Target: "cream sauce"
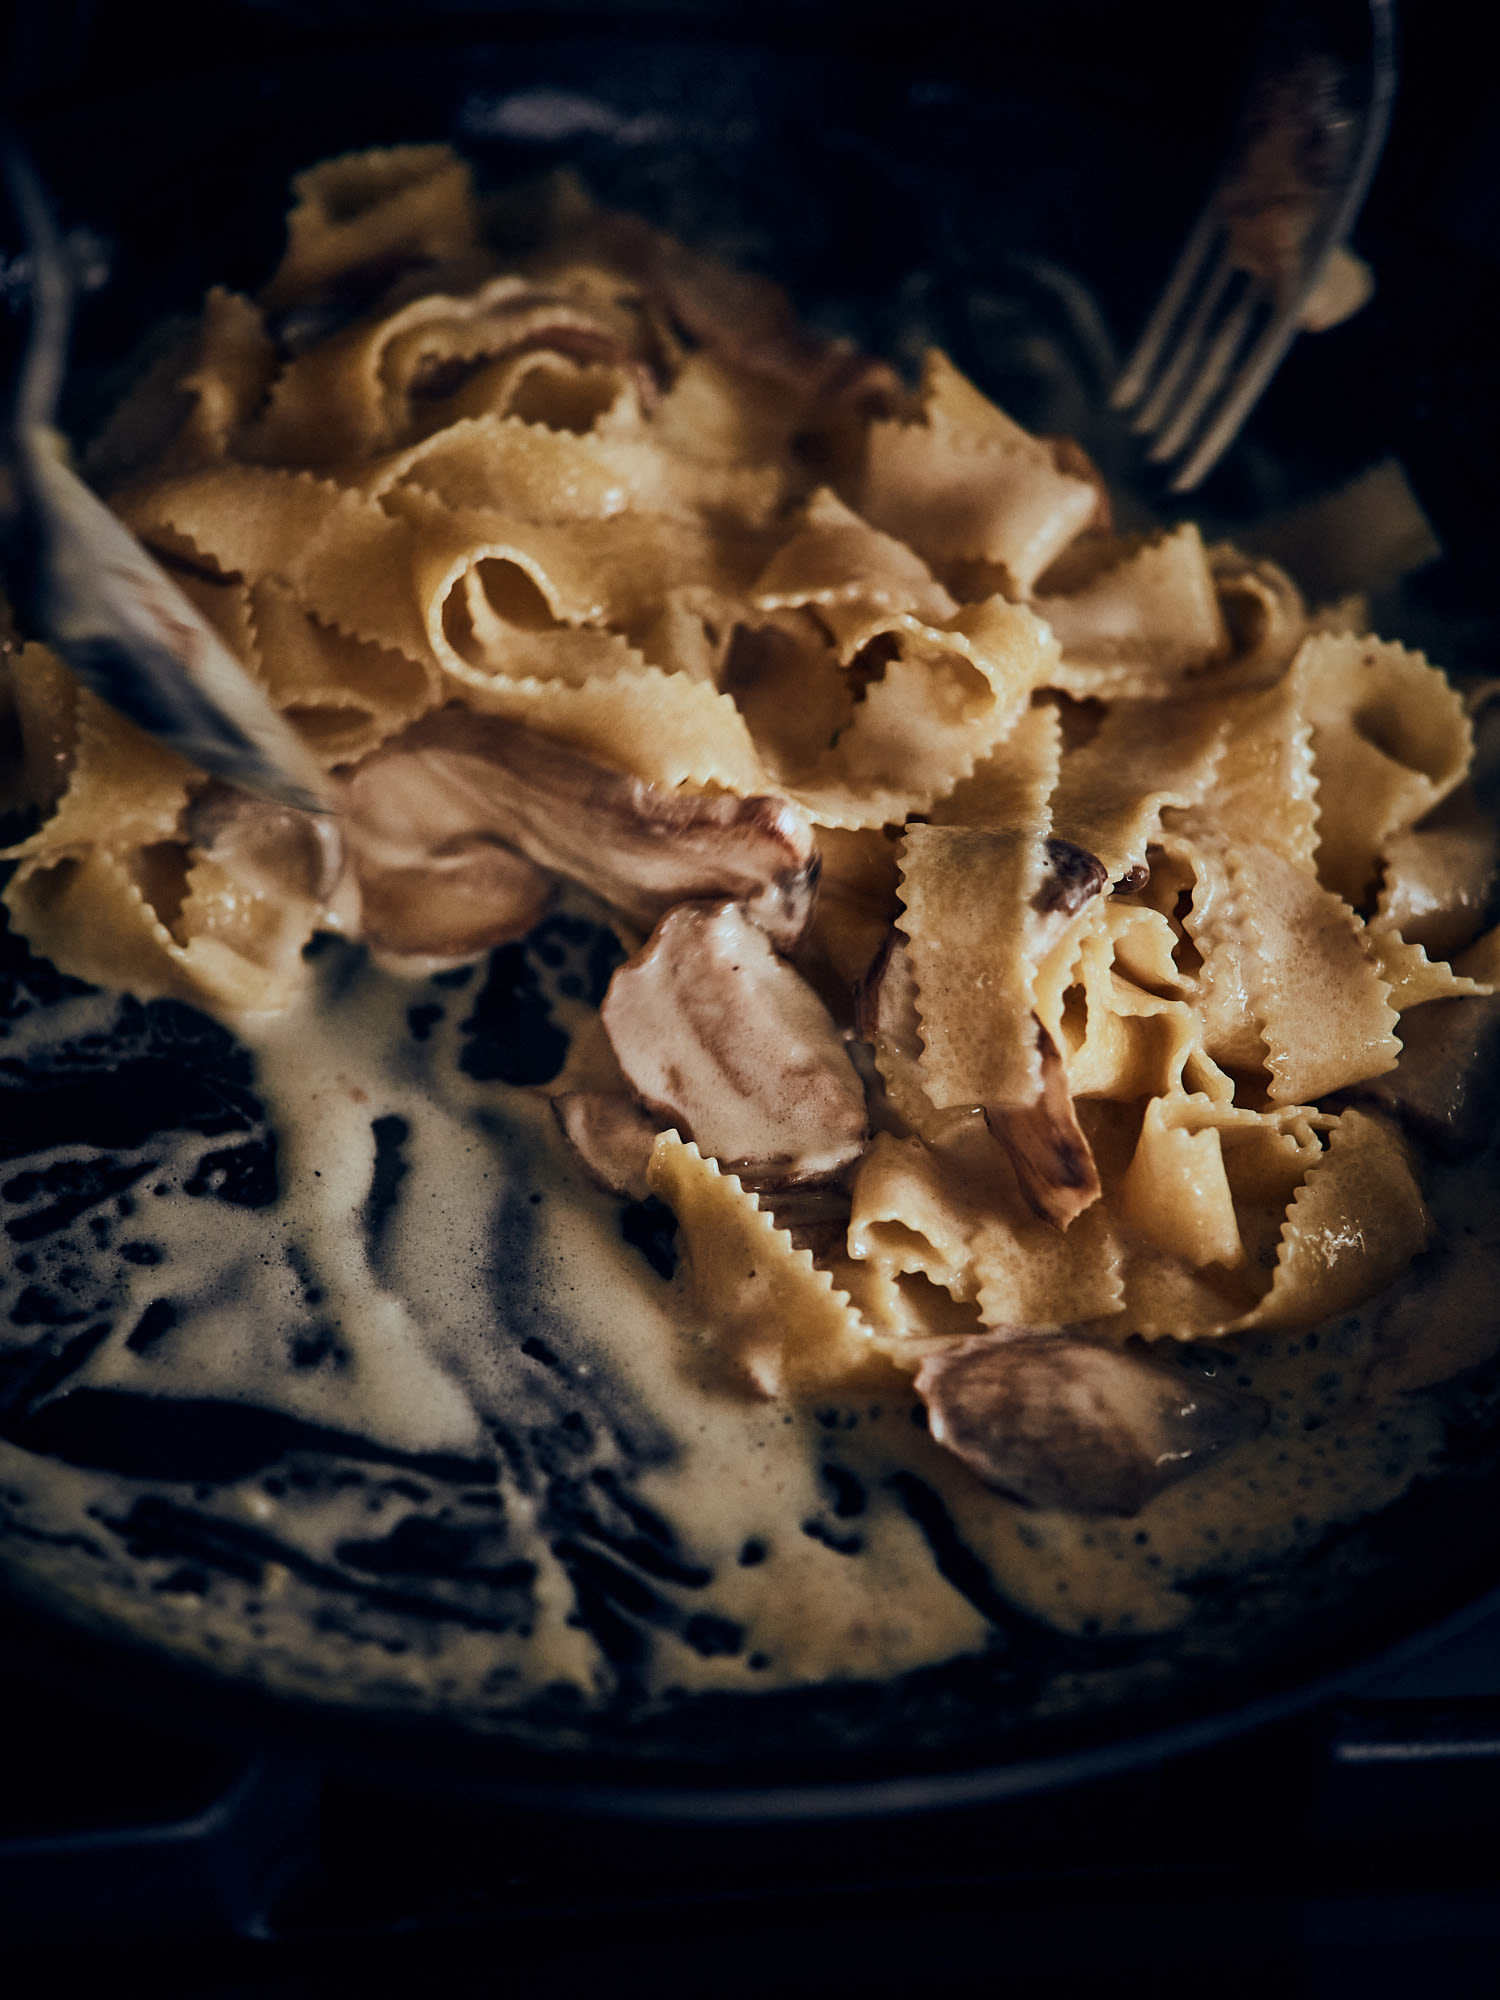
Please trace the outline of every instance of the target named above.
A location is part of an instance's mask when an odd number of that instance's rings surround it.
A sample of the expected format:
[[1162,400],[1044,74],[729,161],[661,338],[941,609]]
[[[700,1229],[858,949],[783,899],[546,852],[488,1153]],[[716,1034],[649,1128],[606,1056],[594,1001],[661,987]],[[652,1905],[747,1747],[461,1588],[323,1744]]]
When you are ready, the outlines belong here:
[[[909,1497],[912,1474],[939,1500],[999,1598],[1064,1633],[1167,1634],[1192,1616],[1191,1579],[1259,1568],[1392,1501],[1435,1462],[1444,1440],[1436,1403],[1419,1393],[1369,1399],[1365,1383],[1394,1326],[1454,1315],[1471,1329],[1465,1361],[1494,1343],[1483,1306],[1500,1263],[1500,1221],[1475,1172],[1441,1171],[1434,1198],[1465,1255],[1317,1334],[1222,1342],[1205,1364],[1270,1403],[1269,1428],[1121,1522],[1026,1510],[988,1491],[918,1428],[911,1397],[864,1395],[819,1408],[750,1400],[718,1376],[681,1282],[663,1283],[621,1233],[619,1204],[592,1189],[568,1157],[540,1093],[467,1075],[461,1060],[474,991],[401,981],[338,945],[317,958],[318,992],[297,1013],[238,1024],[280,1148],[275,1206],[251,1210],[189,1196],[183,1183],[201,1142],[158,1143],[127,1227],[151,1246],[154,1262],[118,1261],[109,1335],[62,1387],[236,1403],[365,1440],[389,1456],[358,1473],[302,1448],[284,1465],[196,1488],[89,1469],[0,1444],[8,1562],[79,1613],[276,1687],[362,1704],[459,1711],[478,1723],[560,1684],[603,1699],[628,1671],[641,1695],[889,1676],[984,1649],[994,1635],[985,1594],[947,1580]],[[627,1617],[641,1643],[626,1669],[578,1611],[589,1566],[555,1501],[576,1488],[607,1509],[641,1510],[670,1526],[645,1567],[651,1604]],[[219,1525],[251,1558],[245,1587],[206,1586],[179,1549],[124,1530],[147,1494]],[[381,1596],[407,1524],[469,1536],[470,1563],[427,1589],[447,1614],[415,1624]],[[86,998],[20,1024],[13,1039],[80,1031],[107,1003]],[[379,1129],[399,1139],[395,1192],[376,1227],[368,1219]],[[375,1585],[357,1611],[330,1614],[325,1581],[334,1572]],[[130,1334],[166,1295],[176,1320],[145,1344]],[[520,1563],[533,1572],[496,1615],[496,1571]],[[553,983],[555,1013],[581,1017]],[[420,1038],[408,1023],[416,1002],[427,1010]],[[552,1485],[560,1451],[577,1464]]]

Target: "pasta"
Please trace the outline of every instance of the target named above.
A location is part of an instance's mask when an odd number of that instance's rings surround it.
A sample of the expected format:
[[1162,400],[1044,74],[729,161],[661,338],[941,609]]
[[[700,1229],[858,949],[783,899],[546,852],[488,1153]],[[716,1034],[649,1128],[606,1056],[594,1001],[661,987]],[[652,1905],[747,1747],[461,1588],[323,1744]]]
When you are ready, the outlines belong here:
[[[454,962],[524,932],[563,872],[593,888],[642,972],[679,948],[653,914],[687,902],[745,904],[836,1036],[865,1045],[869,1128],[834,1166],[806,1164],[795,1077],[733,1081],[772,1138],[752,1162],[706,1150],[713,1119],[686,1085],[639,1087],[620,1045],[563,1129],[613,1135],[601,1176],[673,1209],[698,1305],[743,1387],[766,1397],[911,1376],[963,1341],[1073,1332],[1115,1346],[1314,1325],[1385,1286],[1428,1239],[1415,1155],[1396,1118],[1359,1094],[1399,1065],[1406,1015],[1447,996],[1491,994],[1499,947],[1474,884],[1495,857],[1463,803],[1473,735],[1463,700],[1419,654],[1312,620],[1283,572],[1205,543],[1193,526],[1122,538],[1081,455],[1025,433],[935,352],[915,392],[850,350],[802,335],[771,295],[576,199],[546,250],[503,268],[462,162],[431,146],[349,156],[299,176],[285,259],[258,300],[211,292],[175,394],[188,411],[163,442],[162,382],[146,378],[101,445],[115,510],[172,573],[350,801],[331,874],[297,816],[263,812],[250,839],[215,787],[28,647],[12,668],[38,823],[12,850],[11,921],[65,971],[242,1015],[297,1007],[310,939],[332,928],[418,968]],[[634,902],[559,859],[546,815],[596,813],[601,842],[657,813],[666,840],[740,843]],[[443,754],[450,788],[429,838],[365,807],[373,774],[398,787]],[[661,1023],[701,1039],[706,1075],[735,1072],[732,1008]],[[710,993],[721,968],[707,955],[661,985]],[[494,748],[453,761],[455,715]],[[500,821],[480,793],[525,782]],[[526,857],[499,881],[496,841]]]

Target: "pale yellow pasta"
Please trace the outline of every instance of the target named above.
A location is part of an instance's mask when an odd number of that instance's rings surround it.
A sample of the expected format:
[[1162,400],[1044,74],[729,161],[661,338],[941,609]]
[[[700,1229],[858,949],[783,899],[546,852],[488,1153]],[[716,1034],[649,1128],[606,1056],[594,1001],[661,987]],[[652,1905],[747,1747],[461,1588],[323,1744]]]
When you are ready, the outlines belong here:
[[1319,874],[1328,887],[1359,907],[1372,887],[1384,843],[1442,801],[1463,777],[1472,751],[1472,732],[1460,698],[1437,668],[1401,646],[1352,635],[1320,634],[1306,640],[1291,669],[1299,700],[1310,727],[1318,780]]
[[1119,1225],[1104,1202],[1096,1204],[1078,1217],[1065,1235],[1029,1213],[1018,1201],[1009,1210],[995,1209],[974,1234],[973,1254],[980,1314],[986,1326],[1047,1331],[1082,1322],[1103,1321],[1120,1337],[1136,1328],[1116,1325],[1124,1308],[1127,1247]]
[[1267,1298],[1242,1324],[1266,1327],[1311,1326],[1347,1310],[1394,1279],[1429,1240],[1430,1220],[1412,1171],[1409,1151],[1394,1127],[1385,1120],[1351,1108],[1341,1116],[1330,1135],[1329,1148],[1294,1195],[1283,1233],[1274,1280]]
[[1038,595],[1035,609],[1051,623],[1062,648],[1063,672],[1058,683],[1077,695],[1104,693],[1114,696],[1135,691],[1123,683],[1118,670],[1129,667],[1142,676],[1141,692],[1151,692],[1190,669],[1207,667],[1227,654],[1230,643],[1208,558],[1198,530],[1189,523],[1151,541],[1101,545],[1094,565],[1065,596]]
[[242,430],[256,412],[275,375],[275,347],[260,309],[250,299],[217,287],[208,293],[203,312],[199,348],[193,365],[180,380],[180,390],[194,399],[192,409],[172,445],[174,462],[184,466],[211,463],[233,452]]
[[1003,568],[1016,595],[1025,596],[1052,561],[1092,520],[1098,500],[1092,484],[1057,469],[1050,451],[991,405],[938,354],[927,363],[921,422],[878,422],[870,430],[862,505],[867,518],[939,565],[974,557]]
[[304,299],[345,270],[404,254],[436,258],[470,249],[477,237],[477,219],[469,170],[446,145],[381,148],[328,160],[297,175],[291,183],[295,200],[288,217],[286,252],[267,289],[267,300],[278,305]]
[[969,1241],[983,1214],[983,1185],[975,1189],[961,1162],[945,1163],[942,1154],[913,1137],[902,1140],[883,1132],[876,1136],[860,1165],[853,1192],[848,1238],[849,1255],[894,1275],[919,1274],[960,1300],[973,1296],[973,1280]]
[[1050,824],[1049,801],[1057,781],[1063,748],[1057,709],[1048,701],[1024,709],[1013,727],[972,772],[934,805],[930,817],[933,824],[999,828],[1027,827],[1040,828]]
[[702,682],[647,666],[625,668],[606,679],[570,682],[467,677],[465,694],[476,708],[527,722],[548,736],[567,743],[665,789],[717,787],[751,797],[772,788],[744,724],[730,697]]
[[1111,880],[1145,860],[1147,846],[1156,834],[1163,808],[1193,805],[1208,792],[1223,752],[1229,722],[1220,704],[1185,702],[1176,711],[1174,728],[1165,731],[1156,703],[1122,702],[1108,712],[1089,741],[1064,758],[1052,804],[1054,830],[1099,856]]
[[754,586],[754,602],[763,610],[813,606],[853,605],[906,613],[933,624],[951,620],[959,608],[926,565],[907,545],[870,527],[827,488],[819,488],[807,505],[800,528],[777,549]]
[[720,1348],[763,1394],[814,1393],[838,1380],[884,1380],[890,1367],[848,1299],[805,1250],[799,1250],[734,1176],[728,1175],[672,1130],[658,1136],[647,1174],[652,1190],[670,1205],[678,1219],[694,1288],[712,1314]]
[[979,761],[1012,730],[1037,686],[1044,684],[1053,654],[1048,631],[1024,608],[993,598],[964,608],[945,626],[929,626],[904,614],[826,607],[823,613],[850,660],[873,639],[888,637],[897,649],[880,678],[871,685],[819,767],[787,791],[820,824],[849,827],[888,825],[925,811],[971,774]]
[[360,640],[320,620],[288,585],[268,575],[246,593],[254,665],[272,697],[331,766],[357,758],[441,701],[444,687],[436,661],[414,660],[410,653]]
[[1248,840],[1274,849],[1289,862],[1308,870],[1314,867],[1318,841],[1318,789],[1309,722],[1302,711],[1295,684],[1284,678],[1265,692],[1238,697],[1226,705],[1228,716],[1224,747],[1213,778],[1213,814],[1220,835],[1229,847]]
[[974,1105],[1027,1105],[1040,1089],[1040,1068],[1032,1020],[1040,920],[1034,904],[1044,876],[1045,852],[1041,838],[1027,831],[911,826],[901,853],[902,928],[908,938],[923,1048],[920,1068],[926,1093],[938,1110]]
[[1461,973],[1445,959],[1431,960],[1420,944],[1406,942],[1395,930],[1375,921],[1363,931],[1361,939],[1388,991],[1388,1004],[1401,1013],[1428,1000],[1452,996],[1485,994],[1494,990],[1494,978],[1481,968],[1472,973]]
[[386,512],[377,501],[306,472],[225,464],[192,475],[133,488],[116,503],[127,523],[149,542],[161,529],[178,534],[218,571],[254,582],[273,576],[288,584],[313,614],[355,638],[402,651],[420,663],[431,657],[412,583],[415,537],[410,523]]
[[1251,1002],[1267,1051],[1270,1097],[1278,1103],[1303,1103],[1394,1067],[1399,1054],[1395,1009],[1389,1004],[1388,987],[1362,944],[1362,925],[1353,911],[1312,876],[1269,849],[1245,846],[1236,850],[1229,866],[1240,883],[1244,929],[1251,941]]
[[[1500,987],[1500,927],[1477,939],[1498,844],[1462,786],[1473,745],[1464,703],[1423,657],[1350,630],[1351,609],[1311,617],[1284,572],[1183,527],[1116,537],[1098,479],[1076,448],[1029,435],[936,351],[913,394],[842,347],[805,336],[774,289],[723,272],[640,224],[599,216],[575,183],[548,196],[555,234],[517,263],[488,242],[467,169],[443,146],[351,155],[298,176],[284,261],[258,300],[214,290],[195,328],[175,331],[95,447],[114,504],[339,781],[437,707],[503,717],[658,788],[782,800],[817,829],[823,886],[795,964],[870,1039],[871,1142],[846,1178],[850,1221],[801,1249],[763,1201],[671,1129],[657,1136],[648,1179],[678,1218],[688,1283],[741,1385],[774,1396],[880,1379],[976,1332],[1078,1327],[1101,1339],[1186,1339],[1314,1324],[1385,1285],[1426,1240],[1427,1219],[1404,1142],[1382,1117],[1321,1102],[1394,1067],[1404,1009]],[[310,868],[247,879],[202,830],[207,780],[76,688],[58,662],[30,647],[11,663],[8,711],[22,739],[18,802],[38,815],[4,895],[14,923],[65,969],[142,993],[176,993],[231,1013],[294,1003],[310,937],[355,921]],[[1060,1214],[1013,1146],[1025,1117],[1058,1119],[1094,1181]],[[624,1092],[625,1079],[593,1015],[577,1021],[567,1087]],[[1102,877],[1049,901],[1072,845]]]

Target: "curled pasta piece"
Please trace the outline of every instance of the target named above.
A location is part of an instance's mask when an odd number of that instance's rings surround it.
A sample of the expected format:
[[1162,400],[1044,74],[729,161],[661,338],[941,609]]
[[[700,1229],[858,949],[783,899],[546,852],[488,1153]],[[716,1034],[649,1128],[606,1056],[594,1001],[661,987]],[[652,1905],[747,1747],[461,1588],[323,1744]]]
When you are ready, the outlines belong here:
[[[477,571],[478,598],[487,598],[502,626],[543,632],[549,624],[605,628],[626,636],[649,628],[668,589],[695,583],[723,596],[742,597],[764,556],[764,538],[712,531],[709,526],[632,513],[600,520],[542,524],[514,519],[489,509],[457,511],[411,489],[397,487],[386,497],[414,532],[414,596],[432,650],[450,673],[472,680],[476,672],[453,642],[462,631],[462,607],[476,604],[466,580]],[[504,660],[496,660],[491,671],[504,672]]]
[[1208,549],[1208,559],[1221,609],[1233,646],[1232,657],[1212,673],[1214,688],[1227,693],[1229,687],[1252,689],[1280,678],[1291,661],[1308,628],[1308,611],[1294,581],[1276,563],[1246,554],[1228,544],[1217,544]]
[[1229,864],[1240,885],[1239,903],[1250,950],[1251,1002],[1266,1048],[1270,1098],[1276,1103],[1303,1103],[1394,1067],[1399,1051],[1388,987],[1362,943],[1362,924],[1345,902],[1322,887],[1316,878],[1267,848],[1240,847]]
[[775,553],[753,589],[754,601],[762,610],[853,604],[903,612],[936,624],[956,616],[957,606],[923,561],[905,544],[868,526],[829,489],[819,488],[807,504],[800,527]]
[[1058,469],[1053,453],[987,402],[940,353],[932,352],[925,367],[921,422],[880,421],[870,428],[861,510],[876,526],[901,539],[939,568],[965,558],[1003,568],[1015,596],[1028,596],[1037,578],[1093,519],[1098,501],[1093,482]]
[[17,865],[3,897],[19,929],[64,971],[147,998],[168,995],[210,1002],[233,1012],[283,1007],[303,983],[302,949],[323,917],[322,864],[304,816],[286,813],[291,844],[269,874],[244,848],[215,857],[206,835],[195,841],[184,823],[202,777],[82,689],[77,691],[69,781],[49,818],[13,852]]
[[262,402],[273,379],[277,353],[262,312],[249,298],[215,287],[206,296],[200,327],[197,352],[190,368],[180,377],[179,392],[192,399],[187,418],[170,446],[169,462],[184,469],[231,456],[241,433]]
[[[1201,1023],[1187,1000],[1156,989],[1174,975],[1169,931],[1159,913],[1102,903],[1096,920],[1081,927],[1074,957],[1057,952],[1038,975],[1037,1012],[1060,1051],[1072,1094],[1126,1102],[1179,1089],[1191,1064],[1196,1085],[1229,1095],[1233,1088],[1203,1049]],[[1152,956],[1162,969],[1159,977],[1144,985],[1131,972],[1150,971]]]
[[285,583],[267,576],[246,593],[255,667],[271,698],[329,765],[354,761],[441,702],[444,690],[436,662],[414,660],[410,654],[358,639],[316,618]]
[[1197,527],[1187,523],[1153,539],[1079,546],[1078,564],[1089,563],[1083,576],[1056,579],[1064,586],[1058,595],[1038,595],[1035,609],[1050,622],[1061,646],[1063,667],[1057,683],[1073,695],[1117,695],[1129,691],[1120,685],[1119,668],[1131,668],[1154,676],[1162,692],[1188,670],[1206,667],[1228,655],[1230,644],[1206,550]]
[[[149,845],[174,833],[196,775],[190,766],[85,689],[72,682],[71,699],[63,706],[56,687],[49,720],[56,733],[51,758],[67,768],[67,782],[52,811],[33,834],[13,851],[25,869],[33,858],[53,858],[107,843],[122,850]],[[27,674],[52,666],[52,655],[28,648],[23,664]],[[58,664],[57,677],[67,672]]]
[[377,496],[401,484],[417,486],[453,510],[494,509],[520,520],[542,523],[610,519],[630,511],[697,523],[704,515],[764,530],[784,497],[786,477],[777,466],[708,467],[667,453],[648,430],[576,434],[515,416],[488,413],[456,421],[370,467],[359,483]]
[[1237,1325],[1276,1328],[1313,1325],[1347,1311],[1391,1283],[1428,1241],[1431,1222],[1413,1173],[1409,1151],[1396,1126],[1383,1117],[1352,1108],[1342,1114],[1331,1132],[1328,1149],[1297,1191],[1283,1231],[1273,1281],[1267,1297]]
[[1395,644],[1344,634],[1314,634],[1301,648],[1291,670],[1311,729],[1318,785],[1319,844],[1316,863],[1322,881],[1357,908],[1367,907],[1385,842],[1437,806],[1463,778],[1472,750],[1472,730],[1460,696],[1422,656]]
[[903,614],[854,611],[842,617],[831,607],[825,612],[845,657],[852,660],[874,640],[885,638],[894,650],[879,678],[867,686],[848,723],[818,768],[787,789],[818,823],[842,828],[896,824],[927,809],[971,774],[979,761],[1014,728],[1036,688],[1045,683],[1054,655],[1049,633],[1026,609],[994,598],[963,608],[947,626],[928,626]]
[[[859,1165],[854,1184],[848,1236],[849,1256],[891,1276],[919,1274],[960,1301],[974,1298],[976,1286],[969,1244],[984,1214],[985,1184],[962,1172],[963,1163],[973,1166],[972,1145],[949,1157],[916,1138],[879,1133]],[[989,1162],[992,1174],[1004,1174],[1003,1164],[992,1154]]]
[[631,322],[617,323],[553,290],[540,289],[520,274],[502,274],[461,295],[429,291],[380,316],[361,319],[298,353],[278,375],[263,409],[240,438],[243,454],[260,460],[325,468],[343,463],[360,466],[458,418],[505,408],[518,394],[515,361],[531,353],[555,354],[571,364],[609,364],[623,371],[609,389],[612,402],[626,380],[646,386],[645,364],[631,356]]
[[282,306],[308,298],[345,271],[378,262],[389,266],[401,259],[433,260],[469,249],[477,239],[477,219],[468,167],[444,144],[374,149],[329,160],[294,176],[285,253],[264,294],[268,304]]
[[1182,704],[1170,734],[1164,735],[1159,708],[1149,702],[1123,702],[1110,709],[1089,741],[1065,755],[1051,809],[1054,830],[1098,855],[1112,881],[1143,864],[1165,807],[1188,807],[1207,795],[1222,757],[1230,717],[1213,702]]
[[409,524],[386,513],[375,500],[306,472],[218,463],[197,473],[133,488],[116,503],[128,524],[148,542],[159,532],[181,536],[209,565],[253,584],[271,576],[288,585],[314,616],[357,639],[403,652],[420,664],[431,658],[412,582],[413,534]]

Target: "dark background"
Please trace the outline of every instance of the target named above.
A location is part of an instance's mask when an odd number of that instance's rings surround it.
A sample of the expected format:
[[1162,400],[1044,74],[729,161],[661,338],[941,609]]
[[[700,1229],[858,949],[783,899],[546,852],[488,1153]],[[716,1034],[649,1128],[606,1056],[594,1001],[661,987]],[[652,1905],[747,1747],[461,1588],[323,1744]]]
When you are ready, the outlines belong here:
[[[191,308],[212,279],[254,288],[277,258],[286,176],[340,147],[447,136],[464,102],[538,79],[594,92],[629,116],[663,112],[698,135],[699,165],[684,173],[667,146],[597,147],[585,162],[604,192],[714,241],[772,268],[821,322],[886,346],[923,326],[983,375],[985,345],[966,302],[1019,251],[1056,258],[1094,288],[1117,344],[1128,346],[1217,163],[1256,26],[1256,8],[1069,0],[989,6],[498,7],[222,0],[154,5],[38,1],[0,15],[8,105],[55,191],[64,222],[100,233],[113,275],[80,313],[71,418],[85,428],[119,357],[161,312]],[[1500,1762],[1469,1764],[1455,1785],[1337,1787],[1330,1748],[1347,1719],[1323,1714],[1169,1769],[980,1816],[951,1814],[869,1831],[669,1834],[497,1815],[339,1779],[324,1790],[316,1828],[303,1778],[264,1796],[284,1854],[320,1837],[319,1861],[275,1941],[229,1938],[243,1906],[216,1858],[179,1914],[149,1887],[165,1865],[144,1854],[134,1886],[77,1855],[76,1899],[38,1897],[23,1943],[53,1974],[79,1966],[130,1991],[213,1996],[431,1987],[467,1994],[546,1978],[562,1992],[892,1992],[968,1978],[1119,1990],[1383,1994],[1491,1989],[1500,1936],[1495,1859]],[[1202,503],[1228,518],[1260,504],[1265,462],[1288,468],[1296,492],[1317,493],[1391,452],[1401,457],[1446,549],[1415,590],[1470,666],[1495,664],[1500,123],[1479,6],[1411,1],[1402,24],[1402,81],[1388,149],[1355,240],[1380,280],[1375,302],[1345,328],[1301,341]],[[20,1682],[3,1690],[0,1835],[107,1809],[119,1822],[141,1806],[190,1821],[243,1769],[244,1746],[174,1745],[168,1718],[93,1716]],[[482,170],[496,180],[550,163],[546,148],[469,135]],[[772,109],[748,139],[734,136],[746,94]],[[1483,1663],[1462,1684],[1473,1727]]]

